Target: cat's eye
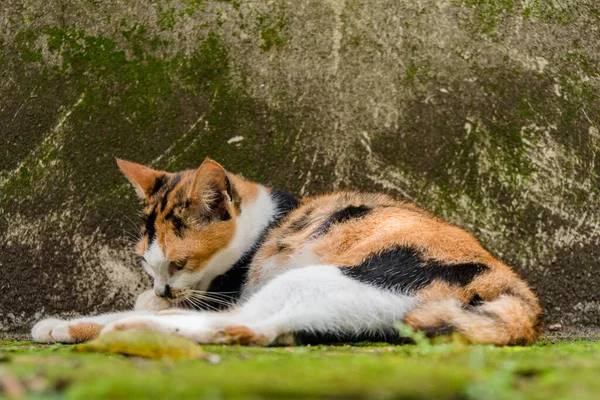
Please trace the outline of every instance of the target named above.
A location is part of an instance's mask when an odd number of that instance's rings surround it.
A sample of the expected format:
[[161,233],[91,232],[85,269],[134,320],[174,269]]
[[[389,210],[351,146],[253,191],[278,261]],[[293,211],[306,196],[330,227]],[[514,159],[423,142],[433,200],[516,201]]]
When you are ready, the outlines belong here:
[[175,267],[178,270],[182,270],[185,266],[187,262],[187,258],[176,262],[172,262],[172,263]]
[[182,271],[185,266],[187,262],[187,258],[184,259],[176,261],[171,261],[169,264],[168,273],[171,275],[178,271]]

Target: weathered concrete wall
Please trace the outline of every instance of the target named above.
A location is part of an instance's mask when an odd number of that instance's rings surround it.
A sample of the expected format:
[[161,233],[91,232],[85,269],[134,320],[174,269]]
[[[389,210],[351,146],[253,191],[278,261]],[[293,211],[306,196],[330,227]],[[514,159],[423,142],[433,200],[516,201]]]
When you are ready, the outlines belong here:
[[0,5],[0,321],[2,332],[21,332],[42,315],[97,312],[131,306],[134,294],[149,284],[129,251],[130,236],[135,234],[136,198],[114,165],[114,155],[169,170],[196,166],[209,154],[231,170],[300,195],[343,188],[386,191],[414,201],[474,233],[493,252],[528,278],[541,296],[550,322],[600,326],[600,277],[597,272],[600,252],[599,162],[600,138],[600,1],[431,0],[229,1],[203,0],[29,0],[3,0]]

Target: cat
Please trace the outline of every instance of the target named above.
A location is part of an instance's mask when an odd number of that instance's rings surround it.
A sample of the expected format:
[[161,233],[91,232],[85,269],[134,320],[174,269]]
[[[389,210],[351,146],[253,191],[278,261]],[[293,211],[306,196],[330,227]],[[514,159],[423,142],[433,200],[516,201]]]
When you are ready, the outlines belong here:
[[387,195],[347,191],[300,199],[245,179],[224,169],[219,163],[207,158],[198,169],[174,173],[159,171],[131,162],[117,159],[119,168],[132,184],[143,203],[144,220],[141,238],[136,248],[142,266],[153,279],[153,289],[139,296],[134,311],[67,320],[45,319],[33,326],[32,336],[35,341],[72,343],[86,341],[108,332],[127,330],[151,330],[178,334],[201,343],[235,343],[249,345],[299,344],[312,342],[398,339],[398,322],[431,336],[456,332],[470,342],[500,345],[524,345],[534,343],[541,333],[541,310],[537,297],[517,274],[486,251],[474,237],[465,231],[441,220],[416,205],[397,200]]

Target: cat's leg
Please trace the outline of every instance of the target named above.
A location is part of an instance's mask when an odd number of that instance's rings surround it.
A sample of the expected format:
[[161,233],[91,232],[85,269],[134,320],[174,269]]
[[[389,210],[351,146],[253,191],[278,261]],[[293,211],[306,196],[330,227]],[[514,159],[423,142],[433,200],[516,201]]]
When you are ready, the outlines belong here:
[[37,342],[44,343],[78,343],[93,339],[98,336],[103,327],[111,322],[128,317],[138,316],[148,316],[152,313],[145,311],[131,311],[127,312],[104,314],[96,316],[78,318],[70,320],[63,320],[52,318],[45,319],[35,324],[31,332],[32,339]]
[[119,330],[154,330],[182,335],[203,343],[234,343],[266,345],[295,332],[325,333],[336,335],[358,335],[377,332],[391,332],[395,325],[412,306],[414,301],[412,297],[382,290],[344,275],[337,266],[319,265],[286,272],[266,284],[237,309],[220,313],[200,312],[173,315],[168,311],[156,315],[128,317],[109,324],[101,333]]
[[172,307],[171,303],[167,300],[159,297],[155,294],[153,290],[149,290],[139,295],[134,308],[135,312],[125,312],[106,314],[90,317],[84,317],[71,320],[63,320],[52,318],[45,319],[37,323],[32,329],[31,333],[33,340],[42,343],[77,343],[89,340],[97,337],[100,331],[106,324],[125,317],[132,316],[148,315],[149,312],[166,310]]

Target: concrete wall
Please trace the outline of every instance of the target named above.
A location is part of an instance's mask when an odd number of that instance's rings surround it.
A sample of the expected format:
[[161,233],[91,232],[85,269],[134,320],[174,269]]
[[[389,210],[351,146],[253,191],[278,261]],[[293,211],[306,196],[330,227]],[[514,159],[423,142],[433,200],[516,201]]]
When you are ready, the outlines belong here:
[[473,233],[494,253],[529,279],[541,297],[549,321],[575,326],[600,326],[600,233],[599,162],[600,138],[600,1],[429,0],[229,1],[205,0],[5,0],[0,2],[0,325],[3,332],[22,332],[43,315],[98,312],[131,306],[135,294],[149,284],[130,252],[131,235],[135,235],[137,200],[113,162],[114,155],[168,170],[196,167],[208,154],[233,171],[302,196],[344,187],[387,192],[415,202]]

